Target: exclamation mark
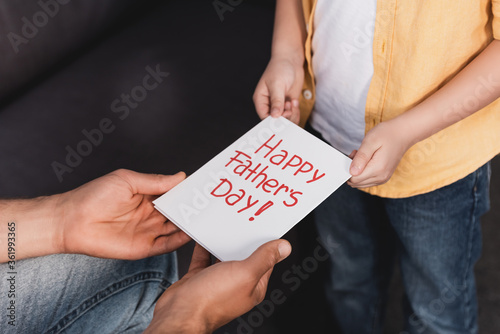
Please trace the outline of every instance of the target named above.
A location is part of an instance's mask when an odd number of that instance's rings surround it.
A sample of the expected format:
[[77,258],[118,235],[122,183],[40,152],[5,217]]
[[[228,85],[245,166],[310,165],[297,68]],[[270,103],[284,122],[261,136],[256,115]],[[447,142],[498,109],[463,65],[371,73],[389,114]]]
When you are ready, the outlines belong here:
[[[262,206],[255,214],[255,216],[258,216],[263,212],[275,204],[271,201],[269,201],[262,205]],[[249,221],[253,221],[255,218],[250,216]]]

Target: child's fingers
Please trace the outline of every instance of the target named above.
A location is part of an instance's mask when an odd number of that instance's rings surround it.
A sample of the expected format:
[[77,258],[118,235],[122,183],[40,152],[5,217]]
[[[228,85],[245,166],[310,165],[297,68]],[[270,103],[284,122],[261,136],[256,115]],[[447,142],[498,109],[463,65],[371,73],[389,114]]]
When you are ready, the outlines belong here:
[[377,147],[373,146],[368,143],[363,142],[358,150],[355,154],[352,161],[350,168],[350,174],[353,176],[357,176],[363,173],[367,165],[372,158],[376,151]]
[[275,82],[269,88],[271,107],[271,116],[276,117],[278,117],[282,115],[284,111],[285,103],[285,88],[282,84]]
[[390,177],[386,176],[387,175],[386,171],[379,166],[372,165],[370,164],[364,171],[361,175],[352,177],[347,181],[348,185],[354,188],[365,188],[369,187],[376,186],[386,183]]
[[291,110],[285,110],[283,114],[281,115],[285,118],[289,120],[291,120],[291,119],[293,115]]
[[286,101],[285,104],[285,109],[282,115],[282,116],[295,123],[295,124],[299,124],[300,117],[299,100],[297,99],[293,99],[290,101]]
[[361,174],[357,175],[353,175],[348,181],[348,183],[352,186],[359,186],[368,182],[374,182],[377,175],[377,174],[373,172],[373,168],[365,168],[363,172]]
[[350,174],[353,176],[348,180],[348,185],[356,188],[360,188],[367,187],[368,184],[371,184],[376,181],[377,174],[375,170],[377,166],[370,165],[368,169],[367,166],[372,159],[377,149],[365,142],[363,142],[358,150],[353,150],[349,156],[352,160],[350,168]]
[[299,100],[297,99],[292,99],[291,103],[292,107],[291,117],[289,118],[288,119],[298,125],[300,121],[300,115]]
[[254,93],[253,98],[254,103],[257,113],[261,119],[266,118],[270,113],[270,95],[267,86],[262,79],[258,84]]
[[[352,176],[348,183],[350,186],[358,188],[364,188],[384,184],[390,179],[394,171],[395,166],[393,162],[394,158],[391,154],[388,154],[387,150],[378,149],[376,150],[361,174]],[[353,160],[358,156],[359,152],[358,152]]]
[[364,188],[372,187],[380,185],[380,183],[375,181],[369,182],[357,183],[353,183],[349,181],[346,183],[353,188],[357,188],[361,189]]

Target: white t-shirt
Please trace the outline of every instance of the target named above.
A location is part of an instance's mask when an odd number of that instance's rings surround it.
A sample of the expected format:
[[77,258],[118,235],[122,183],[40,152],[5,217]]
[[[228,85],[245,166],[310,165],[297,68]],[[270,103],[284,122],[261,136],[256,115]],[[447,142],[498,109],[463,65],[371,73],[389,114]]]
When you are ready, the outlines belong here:
[[331,145],[347,155],[359,147],[364,136],[365,128],[365,109],[368,90],[373,73],[373,40],[376,11],[376,0],[318,0],[314,21],[314,33],[312,41],[313,56],[312,63],[316,81],[316,100],[311,119],[311,124]]

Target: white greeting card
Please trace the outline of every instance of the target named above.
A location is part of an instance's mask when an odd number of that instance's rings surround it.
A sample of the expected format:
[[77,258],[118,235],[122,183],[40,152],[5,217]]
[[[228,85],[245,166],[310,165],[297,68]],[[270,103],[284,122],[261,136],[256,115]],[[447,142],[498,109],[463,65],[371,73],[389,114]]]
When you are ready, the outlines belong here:
[[154,202],[156,208],[164,215],[219,259],[223,261],[244,259],[265,242],[276,239],[282,236],[339,187],[350,178],[349,169],[351,159],[296,125],[282,117],[274,118],[268,117],[253,128],[186,179]]

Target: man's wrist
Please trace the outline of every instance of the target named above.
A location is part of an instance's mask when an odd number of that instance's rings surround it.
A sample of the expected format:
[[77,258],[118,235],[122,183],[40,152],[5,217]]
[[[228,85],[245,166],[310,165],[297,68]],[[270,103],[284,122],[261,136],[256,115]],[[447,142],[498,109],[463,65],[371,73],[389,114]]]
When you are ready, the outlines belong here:
[[52,239],[52,248],[53,254],[59,254],[66,253],[66,250],[64,246],[64,223],[65,211],[69,209],[65,207],[64,201],[65,193],[51,196],[49,200],[51,201],[52,211],[52,215],[51,222],[49,223],[52,228],[51,241]]
[[[30,199],[2,200],[0,204],[0,223],[2,224],[0,240],[6,239],[7,234],[3,232],[5,226],[9,223],[15,225],[16,233],[16,258],[21,259],[54,254],[62,252],[62,242],[61,244],[62,230],[58,214],[58,208],[59,194],[52,196],[47,196]],[[3,254],[0,254],[1,261],[4,262]]]
[[153,319],[150,325],[144,333],[145,334],[190,334],[211,333],[216,329],[209,325],[209,324],[204,317],[201,309],[196,309],[196,304],[189,305],[188,309],[175,304],[168,308],[164,307],[160,312],[155,312]]
[[26,211],[22,216],[22,226],[27,227],[23,233],[23,238],[29,236],[29,240],[37,246],[29,249],[34,251],[27,254],[27,257],[33,257],[64,253],[62,241],[63,227],[61,223],[60,202],[60,195],[53,195],[33,199],[26,203]]
[[145,333],[162,334],[196,334],[211,333],[214,331],[204,324],[190,318],[176,318],[174,314],[165,321],[163,328],[158,328],[158,332],[154,329],[150,332]]

